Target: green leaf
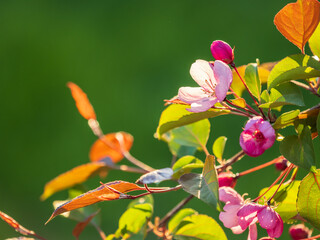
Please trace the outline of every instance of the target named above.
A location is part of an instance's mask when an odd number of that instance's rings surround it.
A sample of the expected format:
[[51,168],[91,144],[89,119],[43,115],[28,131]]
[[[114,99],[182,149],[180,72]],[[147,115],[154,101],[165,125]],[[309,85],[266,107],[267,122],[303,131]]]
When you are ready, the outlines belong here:
[[174,165],[172,167],[173,173],[174,171],[172,178],[175,179],[179,179],[183,174],[190,173],[193,169],[202,168],[203,168],[204,165],[202,161],[199,159],[193,156],[184,156],[176,161]]
[[200,215],[202,214],[197,215],[195,214],[184,218],[180,225],[179,224],[178,229],[174,235],[174,239],[179,240],[227,240],[227,238],[223,230],[220,226],[215,220],[210,217],[206,215]]
[[197,148],[196,147],[184,146],[177,143],[173,141],[169,141],[171,142],[168,142],[169,149],[173,156],[174,155],[178,157],[178,158],[189,155],[194,155],[197,150]]
[[208,111],[199,113],[195,113],[187,111],[186,108],[190,108],[190,106],[186,105],[174,104],[169,106],[162,112],[157,130],[156,136],[159,140],[160,139],[162,135],[172,129],[196,122],[204,119],[216,117],[222,115],[228,114],[230,112],[229,110],[209,109]]
[[169,232],[174,233],[177,229],[178,226],[184,218],[191,215],[198,214],[194,209],[188,208],[186,208],[181,210],[172,217],[168,224],[168,228]]
[[[301,181],[294,181],[288,184],[284,184],[280,187],[278,191],[274,197],[271,201],[271,205],[272,204],[276,203],[277,207],[275,209],[279,214],[281,216],[282,220],[288,223],[292,222],[294,220],[289,220],[292,218],[296,216],[298,212],[297,213],[296,203],[298,191],[300,184]],[[274,186],[263,196],[265,196],[267,200],[271,197],[279,186],[278,184]],[[265,188],[260,191],[259,195],[261,195],[269,188]],[[260,200],[263,202],[260,202],[262,205],[264,200]]]
[[320,171],[319,169],[314,173],[309,173],[302,181],[300,185],[298,196],[297,204],[297,208],[300,215],[316,228],[320,230],[320,191],[318,183],[320,183]]
[[251,63],[249,64],[248,64],[245,70],[245,74],[244,78],[248,88],[254,97],[255,96],[260,102],[261,85],[258,73],[258,67],[257,63]]
[[309,40],[309,45],[311,50],[313,54],[319,57],[320,57],[320,46],[319,42],[320,38],[320,25],[319,23],[316,29],[313,33]]
[[285,105],[293,105],[304,106],[304,103],[302,94],[299,88],[295,84],[287,82],[277,86],[277,87],[271,89],[269,97],[269,102],[261,104],[260,107],[263,108],[276,108]]
[[284,113],[280,116],[277,119],[273,125],[274,129],[276,130],[284,128],[288,126],[293,125],[293,123],[297,118],[300,112],[300,110],[294,110]]
[[311,136],[311,132],[307,126],[304,126],[304,127],[301,132],[298,136],[294,135],[287,136],[280,144],[280,151],[283,156],[288,160],[294,164],[300,167],[304,168],[309,171],[315,164],[315,155]]
[[222,137],[217,138],[214,143],[213,146],[213,152],[215,156],[219,159],[222,159],[225,147],[225,146],[227,139],[225,136],[220,136]]
[[313,58],[307,55],[299,54],[295,54],[297,55],[292,55],[287,57],[283,59],[275,65],[270,74],[268,80],[268,90],[282,83],[287,82],[291,80],[304,79],[320,76],[320,63]]
[[217,207],[218,210],[220,210],[219,194],[218,189],[219,188],[216,169],[214,163],[214,156],[210,155],[206,158],[202,174],[198,174],[192,173],[185,174],[180,177],[179,182],[182,186],[185,191],[195,196],[201,200],[214,207]]

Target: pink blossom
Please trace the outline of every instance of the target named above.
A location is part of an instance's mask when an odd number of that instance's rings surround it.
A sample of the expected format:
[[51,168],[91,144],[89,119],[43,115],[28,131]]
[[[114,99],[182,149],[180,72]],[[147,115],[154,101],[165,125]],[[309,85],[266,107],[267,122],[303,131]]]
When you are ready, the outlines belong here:
[[271,147],[274,143],[276,136],[275,131],[269,122],[264,120],[259,116],[257,116],[252,118],[247,122],[243,131],[240,136],[240,145],[246,154],[253,157],[256,157],[264,153],[265,150]]
[[182,87],[179,89],[178,98],[182,101],[186,103],[191,104],[191,108],[186,110],[192,112],[202,112],[206,111],[211,108],[214,104],[218,102],[222,102],[225,98],[230,87],[232,80],[232,73],[228,65],[221,61],[215,61],[214,64],[203,60],[198,60],[194,63],[193,63],[190,69],[190,73],[193,79],[197,82],[200,87]]
[[211,45],[211,51],[213,56],[216,60],[220,60],[228,64],[232,63],[234,59],[234,52],[233,50],[228,43],[225,42],[220,40],[215,40]]
[[236,184],[237,180],[236,176],[231,172],[229,171],[227,172],[222,172],[218,174],[218,179],[219,187],[225,187],[223,186],[230,187],[234,188]]
[[298,224],[296,225],[292,225],[289,229],[289,233],[292,239],[294,240],[298,240],[308,238],[312,235],[312,231],[303,224]]

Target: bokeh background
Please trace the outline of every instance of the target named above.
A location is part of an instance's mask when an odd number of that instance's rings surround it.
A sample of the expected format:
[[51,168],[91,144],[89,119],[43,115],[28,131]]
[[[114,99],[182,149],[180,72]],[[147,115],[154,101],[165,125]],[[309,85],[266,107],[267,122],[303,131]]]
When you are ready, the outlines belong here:
[[[244,1],[190,0],[134,1],[130,0],[114,1],[79,1],[1,0],[0,5],[0,89],[1,120],[0,154],[1,158],[0,177],[0,209],[13,217],[23,225],[49,239],[72,239],[72,230],[76,223],[59,216],[46,226],[43,225],[53,211],[52,201],[67,198],[66,190],[54,195],[44,202],[39,200],[44,184],[59,174],[88,161],[88,152],[95,139],[86,122],[78,113],[66,83],[72,81],[79,85],[88,95],[95,109],[104,132],[127,131],[135,137],[132,154],[155,168],[170,166],[171,156],[166,145],[153,137],[165,100],[174,96],[180,86],[196,86],[189,74],[190,65],[197,59],[213,60],[209,48],[212,40],[221,39],[235,47],[236,62],[238,66],[260,59],[262,63],[281,59],[288,55],[300,52],[278,32],[273,24],[274,15],[290,1],[272,0],[266,1],[248,0]],[[222,116],[211,121],[212,127],[208,149],[217,137],[223,135],[228,137],[225,156],[229,157],[240,150],[238,138],[246,119],[232,116]],[[238,181],[237,190],[241,193],[248,192],[252,198],[256,197],[260,189],[270,185],[278,174],[273,167],[249,175]],[[125,200],[99,203],[102,210],[102,229],[107,233],[112,233],[116,230],[119,218],[129,202]],[[188,194],[181,191],[155,196],[155,215],[161,217]],[[234,166],[235,173],[260,164],[280,155],[276,145],[259,158],[246,157]],[[212,216],[216,219],[218,215],[214,209],[194,198],[187,206]],[[140,176],[113,171],[104,181],[120,180],[134,181]],[[0,221],[0,239],[18,236],[6,223]],[[100,239],[92,227],[88,227],[79,239]],[[85,184],[90,189],[97,188],[100,180],[97,176]],[[230,239],[246,239],[246,235],[234,236],[228,228],[226,232]],[[307,104],[315,104],[317,100],[305,94]],[[259,238],[267,234],[262,229]],[[286,231],[281,239],[288,239]],[[157,238],[150,235],[149,239]]]

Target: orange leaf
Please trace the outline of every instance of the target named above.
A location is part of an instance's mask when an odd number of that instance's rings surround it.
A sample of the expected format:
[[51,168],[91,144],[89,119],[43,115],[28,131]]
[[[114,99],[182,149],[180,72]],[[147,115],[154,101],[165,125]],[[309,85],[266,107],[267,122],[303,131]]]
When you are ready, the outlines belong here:
[[96,115],[94,110],[91,104],[86,95],[79,86],[71,82],[68,82],[67,85],[70,88],[72,96],[74,99],[76,103],[78,110],[83,117],[88,120],[91,119],[95,119],[96,121]]
[[108,168],[107,163],[102,161],[100,162],[96,162],[84,164],[76,167],[72,169],[71,170],[61,174],[46,184],[44,188],[44,191],[40,198],[41,200],[45,200],[53,194],[57,192],[71,187],[77,184],[79,184],[85,181],[89,178],[93,176],[98,173],[106,171]]
[[90,205],[103,201],[117,200],[126,196],[125,193],[138,190],[145,190],[145,188],[140,187],[136,184],[122,181],[115,181],[113,182],[107,183],[95,189],[81,195],[67,202],[56,208],[52,215],[46,223],[47,223],[51,220],[56,216],[69,211]]
[[75,236],[76,239],[79,239],[79,237],[82,232],[85,228],[90,222],[99,212],[99,210],[97,211],[96,212],[92,214],[83,221],[78,223],[75,227],[72,232],[73,236]]
[[[98,161],[106,157],[110,157],[114,163],[119,162],[122,158],[123,160],[123,155],[121,152],[120,146],[119,142],[116,137],[116,134],[121,134],[123,139],[123,144],[122,148],[126,151],[129,151],[133,143],[133,136],[125,132],[117,132],[119,133],[114,133],[106,134],[104,137],[105,142],[99,139],[92,146],[90,150],[89,157],[91,161]],[[108,145],[106,143],[107,141]]]
[[274,23],[281,34],[300,49],[304,54],[304,47],[307,42],[312,35],[316,28],[320,20],[320,3],[316,0],[297,0],[297,2],[288,4],[277,13],[274,19]]

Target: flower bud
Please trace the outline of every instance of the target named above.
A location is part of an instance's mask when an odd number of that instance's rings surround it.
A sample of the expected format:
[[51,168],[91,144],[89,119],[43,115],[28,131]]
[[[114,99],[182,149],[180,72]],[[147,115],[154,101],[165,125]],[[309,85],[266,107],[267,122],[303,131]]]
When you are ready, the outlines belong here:
[[230,187],[234,188],[236,184],[236,182],[237,180],[235,176],[232,172],[228,171],[230,172],[222,172],[218,175],[218,179],[219,187]]
[[288,167],[288,163],[287,159],[283,158],[282,159],[278,161],[274,164],[276,169],[279,171],[283,171]]
[[213,56],[216,60],[220,60],[228,64],[232,63],[234,59],[234,52],[233,50],[228,43],[225,42],[220,40],[215,40],[211,45],[211,51]]
[[240,145],[246,154],[253,157],[256,157],[264,153],[265,150],[269,148],[273,145],[276,138],[275,131],[269,122],[264,120],[261,116],[257,116],[252,118],[247,122],[243,131],[240,136]]
[[299,224],[297,225],[292,225],[289,229],[289,233],[292,239],[294,240],[298,240],[311,237],[312,231],[304,225],[303,224]]
[[260,240],[277,240],[275,238],[267,237],[263,237],[263,238],[258,239]]

